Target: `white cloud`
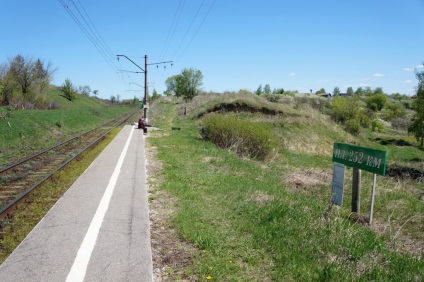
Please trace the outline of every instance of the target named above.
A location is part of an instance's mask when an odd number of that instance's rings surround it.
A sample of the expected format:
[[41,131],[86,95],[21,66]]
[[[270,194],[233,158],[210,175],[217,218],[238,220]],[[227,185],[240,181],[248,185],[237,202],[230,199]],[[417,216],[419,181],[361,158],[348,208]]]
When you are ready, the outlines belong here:
[[412,83],[412,80],[406,80],[404,81],[402,82],[404,83]]
[[412,68],[404,68],[403,71],[408,72],[412,72],[415,70]]
[[377,77],[384,77],[384,74],[378,73],[376,73],[372,76]]
[[292,72],[287,75],[289,76],[296,76],[296,73]]
[[424,64],[420,64],[422,65],[417,65],[416,68],[424,68]]

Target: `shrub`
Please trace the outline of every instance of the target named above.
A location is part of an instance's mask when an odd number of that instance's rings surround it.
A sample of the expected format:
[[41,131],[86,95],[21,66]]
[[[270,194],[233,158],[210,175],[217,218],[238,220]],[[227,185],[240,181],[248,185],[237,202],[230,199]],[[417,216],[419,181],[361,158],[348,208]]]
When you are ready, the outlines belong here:
[[406,113],[405,107],[402,104],[398,103],[391,103],[386,105],[386,108],[383,115],[385,120],[389,121],[393,120],[397,118],[401,118],[405,117]]
[[376,131],[382,133],[380,132],[384,132],[385,127],[383,123],[377,119],[373,119],[371,122],[371,129],[372,131]]
[[360,133],[361,127],[360,121],[357,119],[351,119],[347,121],[345,125],[346,125],[346,131],[354,135],[358,135]]
[[402,130],[407,131],[409,127],[410,127],[412,123],[411,120],[404,118],[397,118],[392,121],[392,127],[398,130]]
[[384,106],[387,102],[387,96],[384,94],[375,94],[368,97],[367,96],[366,103],[368,108],[371,108],[372,103],[377,105],[377,110],[380,111]]
[[219,147],[228,149],[235,152],[239,157],[246,157],[246,156],[258,159],[265,159],[277,145],[277,140],[270,128],[263,124],[255,123],[245,120],[239,120],[234,116],[208,115],[203,118],[202,123],[203,129],[202,133],[204,138],[210,140]]

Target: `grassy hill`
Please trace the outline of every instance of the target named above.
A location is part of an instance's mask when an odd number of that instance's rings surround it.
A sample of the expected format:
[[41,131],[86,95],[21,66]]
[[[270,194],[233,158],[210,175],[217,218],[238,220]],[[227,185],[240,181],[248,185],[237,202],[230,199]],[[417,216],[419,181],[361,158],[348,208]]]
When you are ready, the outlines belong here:
[[7,107],[0,108],[0,116],[4,117],[0,119],[0,166],[29,154],[57,143],[58,141],[66,139],[77,133],[90,129],[104,122],[131,110],[132,108],[128,106],[111,106],[108,101],[81,95],[74,101],[69,101],[61,96],[61,91],[51,90],[50,97],[59,108],[52,110],[16,110],[10,111]]
[[[161,173],[152,174],[150,205],[155,208],[165,201],[166,209],[174,212],[162,225],[174,228],[181,243],[166,252],[191,258],[191,263],[177,266],[170,264],[163,271],[163,276],[178,279],[188,277],[202,280],[225,281],[422,281],[424,277],[423,249],[424,243],[424,184],[407,173],[378,177],[373,226],[367,225],[371,191],[372,175],[366,172],[362,173],[361,214],[353,215],[350,211],[352,169],[347,169],[343,207],[330,206],[332,171],[331,155],[334,142],[344,142],[388,151],[388,166],[423,171],[424,153],[405,132],[387,129],[385,133],[376,133],[364,128],[359,136],[352,136],[311,103],[304,103],[291,97],[275,103],[252,95],[200,95],[188,103],[172,99],[155,101],[150,110],[151,122],[160,128],[149,140],[149,146],[161,163]],[[222,149],[202,139],[198,128],[206,114],[232,116],[270,127],[280,143],[265,161],[237,157],[232,149]],[[157,234],[153,231],[154,242],[161,241]],[[192,248],[184,247],[183,242],[191,244]],[[170,130],[177,126],[182,130]]]

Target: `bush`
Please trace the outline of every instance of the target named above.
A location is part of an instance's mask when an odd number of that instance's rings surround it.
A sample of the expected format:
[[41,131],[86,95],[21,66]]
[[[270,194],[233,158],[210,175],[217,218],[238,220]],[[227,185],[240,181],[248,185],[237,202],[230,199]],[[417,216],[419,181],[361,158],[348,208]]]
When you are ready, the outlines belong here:
[[402,104],[398,103],[389,103],[391,104],[387,104],[383,114],[385,120],[389,121],[393,120],[397,118],[401,118],[405,117],[406,113],[405,107]]
[[377,119],[373,119],[371,122],[371,130],[375,132],[376,131],[382,133],[380,132],[384,132],[385,127],[383,123]]
[[411,120],[404,118],[397,118],[392,121],[392,126],[394,129],[407,131],[409,127],[410,127],[412,123]]
[[361,127],[360,121],[357,119],[351,119],[347,121],[345,125],[346,125],[346,131],[354,135],[358,135],[360,133]]
[[263,124],[255,123],[245,120],[238,120],[235,116],[208,115],[203,118],[202,123],[203,128],[202,132],[204,138],[210,140],[219,147],[228,149],[235,152],[239,157],[250,157],[263,160],[270,154],[277,144],[277,140],[270,128]]
[[371,109],[372,104],[376,104],[378,112],[379,111],[384,107],[384,106],[387,102],[387,96],[384,94],[375,94],[366,98],[366,101],[367,107]]

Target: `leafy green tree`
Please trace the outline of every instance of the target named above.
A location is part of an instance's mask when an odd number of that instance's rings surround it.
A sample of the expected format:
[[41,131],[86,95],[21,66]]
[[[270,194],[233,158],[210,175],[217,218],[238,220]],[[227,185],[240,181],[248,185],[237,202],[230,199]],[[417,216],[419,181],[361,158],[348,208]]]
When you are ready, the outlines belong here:
[[373,94],[384,94],[384,92],[382,88],[383,87],[377,87],[376,89],[375,87]]
[[376,106],[376,109],[377,111],[381,111],[382,108],[386,105],[387,101],[387,96],[384,94],[375,94],[367,97],[365,102],[366,102],[368,108],[372,109],[374,106],[371,105],[375,104]]
[[365,94],[365,92],[363,88],[362,87],[358,87],[356,91],[355,90],[355,95],[357,95],[361,96]]
[[413,133],[419,142],[422,147],[424,144],[424,71],[421,72],[416,72],[416,76],[419,82],[417,90],[417,96],[413,104],[413,108],[416,112],[412,120],[412,123],[408,130],[409,133]]
[[333,91],[333,94],[334,96],[338,96],[340,94],[340,90],[339,87],[335,87]]
[[191,99],[199,94],[201,90],[200,87],[203,83],[203,76],[201,71],[191,68],[189,69],[185,69],[178,75],[173,76],[168,78],[165,83],[168,91],[175,94],[175,96],[179,97],[183,97],[186,99]]
[[93,90],[93,92],[92,92],[95,97],[97,98],[97,97],[99,90]]
[[116,103],[116,98],[113,94],[110,98],[110,102],[112,105]]
[[347,94],[352,94],[353,96],[354,92],[352,87],[348,87],[347,90]]
[[62,84],[61,90],[63,94],[64,97],[70,101],[74,101],[72,100],[76,99],[76,92],[73,85],[69,79],[66,79],[63,85]]
[[157,91],[155,90],[157,89],[154,89],[152,95],[150,99],[150,103],[151,102],[159,98],[159,95]]
[[372,87],[367,86],[366,88],[365,86],[364,94],[367,96],[369,96],[373,94],[373,92],[371,88]]
[[25,58],[21,55],[17,55],[11,59],[9,59],[7,63],[0,66],[0,81],[1,87],[0,98],[0,102],[7,105],[11,104],[14,99],[21,101],[25,103],[30,103],[34,105],[38,95],[43,94],[50,84],[54,70],[52,68],[50,63],[46,64],[39,59],[35,60]]
[[259,86],[256,91],[255,94],[259,96],[260,95],[263,93],[262,89],[262,85],[259,85]]
[[273,94],[284,94],[285,90],[282,88],[277,88],[273,90]]
[[323,88],[322,88],[315,93],[317,95],[326,93],[325,89]]
[[271,88],[269,84],[266,84],[264,87],[264,93],[267,94],[271,94]]

